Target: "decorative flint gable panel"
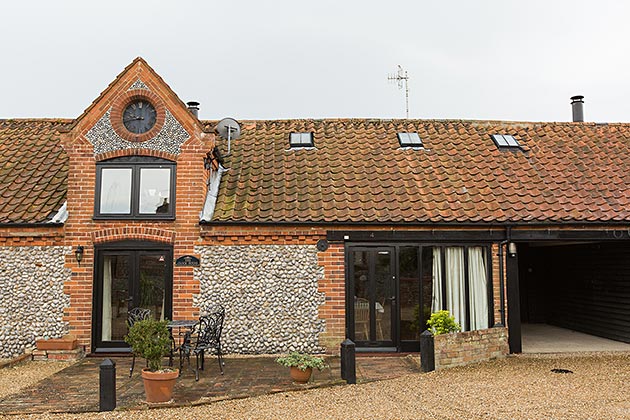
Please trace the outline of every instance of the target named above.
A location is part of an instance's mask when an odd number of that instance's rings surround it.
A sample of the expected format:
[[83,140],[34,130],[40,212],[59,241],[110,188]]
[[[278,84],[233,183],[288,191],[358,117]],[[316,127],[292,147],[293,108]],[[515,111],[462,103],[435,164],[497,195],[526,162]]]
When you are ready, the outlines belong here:
[[[164,152],[174,155],[180,155],[182,144],[190,138],[190,135],[171,113],[167,108],[165,111],[166,115],[163,127],[156,136],[146,141],[140,142],[134,142],[126,140],[119,136],[113,128],[111,118],[111,107],[96,124],[90,129],[86,135],[87,140],[94,146],[94,156],[109,152],[132,149],[146,149]],[[128,90],[143,89],[150,91],[146,85],[138,79]]]

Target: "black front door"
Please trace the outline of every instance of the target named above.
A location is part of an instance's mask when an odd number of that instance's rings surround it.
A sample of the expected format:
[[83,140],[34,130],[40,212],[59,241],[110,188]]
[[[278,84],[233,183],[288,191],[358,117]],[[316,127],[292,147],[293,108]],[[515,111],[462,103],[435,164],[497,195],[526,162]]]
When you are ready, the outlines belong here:
[[128,242],[97,247],[96,252],[96,274],[93,335],[94,351],[125,351],[129,348],[124,341],[124,337],[127,333],[127,313],[134,307],[150,308],[152,317],[156,319],[170,319],[172,300],[172,249],[160,244],[130,241]]
[[349,262],[348,303],[347,308],[349,324],[349,335],[358,347],[393,347],[397,341],[397,287],[394,266],[394,247],[350,247],[349,252]]

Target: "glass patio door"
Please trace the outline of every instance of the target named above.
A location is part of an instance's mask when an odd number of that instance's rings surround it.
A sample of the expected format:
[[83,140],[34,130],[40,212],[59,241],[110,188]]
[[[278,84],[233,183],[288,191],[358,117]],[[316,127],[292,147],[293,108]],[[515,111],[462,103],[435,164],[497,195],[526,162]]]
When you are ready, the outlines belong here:
[[124,338],[128,331],[127,324],[127,314],[133,308],[138,307],[150,309],[152,317],[156,319],[170,318],[172,285],[172,251],[168,249],[126,249],[122,247],[118,249],[97,249],[97,276],[95,300],[95,323],[93,331],[95,351],[123,351],[127,349]]
[[397,289],[393,267],[394,257],[394,249],[389,247],[383,248],[373,248],[351,247],[350,252],[350,282],[349,286],[352,296],[348,306],[351,321],[350,336],[358,347],[392,347],[396,341],[397,309]]

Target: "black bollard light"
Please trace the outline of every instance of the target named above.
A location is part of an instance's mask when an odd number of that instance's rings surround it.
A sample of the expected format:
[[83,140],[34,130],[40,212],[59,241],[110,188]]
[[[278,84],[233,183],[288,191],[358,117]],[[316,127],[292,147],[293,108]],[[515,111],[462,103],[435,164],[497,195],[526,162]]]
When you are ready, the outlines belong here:
[[341,344],[341,377],[349,384],[356,384],[356,370],[355,347],[355,343],[349,339],[345,339]]
[[116,407],[116,363],[109,359],[105,359],[100,365],[100,390],[99,411],[113,411]]
[[421,368],[423,372],[429,372],[435,370],[434,338],[432,333],[428,330],[425,330],[420,336],[420,348],[421,364]]

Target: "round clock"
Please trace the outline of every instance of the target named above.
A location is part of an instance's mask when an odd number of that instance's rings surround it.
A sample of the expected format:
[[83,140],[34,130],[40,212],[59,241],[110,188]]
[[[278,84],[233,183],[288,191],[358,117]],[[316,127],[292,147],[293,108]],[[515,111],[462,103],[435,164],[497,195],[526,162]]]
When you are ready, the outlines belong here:
[[122,118],[124,127],[133,134],[142,134],[148,132],[156,124],[156,115],[157,115],[155,107],[146,99],[137,99],[127,105],[123,112]]

